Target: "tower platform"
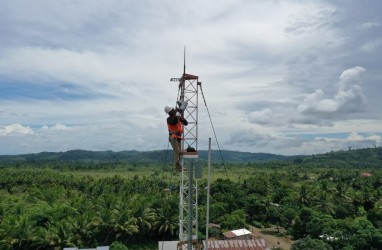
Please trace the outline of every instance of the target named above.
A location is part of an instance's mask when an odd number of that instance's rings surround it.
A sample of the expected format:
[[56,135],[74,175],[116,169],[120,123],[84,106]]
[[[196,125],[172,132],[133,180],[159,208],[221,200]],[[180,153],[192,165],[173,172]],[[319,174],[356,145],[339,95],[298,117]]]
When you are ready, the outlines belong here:
[[198,152],[196,151],[197,152],[192,152],[182,151],[181,153],[184,159],[185,158],[198,158]]

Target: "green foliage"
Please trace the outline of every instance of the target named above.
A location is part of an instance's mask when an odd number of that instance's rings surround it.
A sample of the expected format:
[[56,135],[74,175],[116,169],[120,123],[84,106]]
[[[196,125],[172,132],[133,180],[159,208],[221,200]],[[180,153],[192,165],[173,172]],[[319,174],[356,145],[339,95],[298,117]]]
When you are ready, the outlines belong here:
[[291,250],[308,250],[306,249],[313,250],[332,250],[332,247],[328,244],[322,241],[323,240],[312,239],[308,237],[306,238],[304,238],[297,241],[292,245]]
[[257,221],[252,221],[251,224],[255,227],[259,228],[263,228],[263,224]]
[[[169,214],[173,223],[177,211],[176,206],[165,207],[157,204],[173,204],[173,198],[161,192],[165,184],[159,179],[134,178],[129,181],[118,177],[95,179],[87,177],[75,177],[48,170],[20,169],[3,169],[0,173],[0,187],[11,185],[10,192],[0,189],[1,196],[0,203],[0,218],[1,248],[24,249],[30,249],[38,247],[46,249],[62,248],[66,246],[74,246],[85,247],[99,244],[106,245],[118,240],[123,244],[146,242],[149,234],[152,240],[162,238],[164,232],[166,239],[174,239],[176,230],[174,224],[165,224],[166,230],[160,229],[162,220],[168,220]],[[172,230],[167,228],[171,226]]]
[[348,238],[349,238],[350,245],[358,249],[382,249],[382,232],[374,227],[371,222],[364,218],[358,218],[352,221],[350,225]]
[[[122,158],[110,151],[99,158],[88,152],[77,151],[62,155],[66,160],[57,160],[56,154],[46,153],[36,156],[18,156],[26,161],[24,162],[2,164],[0,174],[0,249],[60,249],[66,246],[77,246],[81,248],[100,245],[111,245],[125,249],[150,249],[159,240],[170,240],[177,239],[179,230],[179,197],[177,180],[163,176],[171,176],[153,161],[122,162]],[[293,161],[248,162],[215,166],[211,186],[210,222],[220,224],[223,231],[246,227],[252,222],[257,225],[282,227],[296,239],[295,247],[306,244],[329,246],[335,249],[382,249],[382,169],[371,167],[381,159],[380,148],[357,151],[353,150],[337,153],[331,153],[320,156],[301,157]],[[206,212],[206,193],[200,192],[198,197],[199,205],[199,225],[203,225]],[[356,158],[343,156],[352,153],[364,160],[369,157],[370,168],[355,168]],[[199,190],[205,190],[206,180],[201,178]],[[352,162],[352,168],[346,168],[338,162]],[[156,152],[147,153],[147,159],[155,159]],[[113,156],[114,160],[102,161],[101,158]],[[219,237],[219,230],[210,231],[215,237]],[[86,160],[76,161],[76,157],[87,156]],[[169,186],[173,187],[171,192],[162,192]],[[129,152],[141,157],[143,152]],[[367,171],[372,175],[366,177],[361,174]],[[44,157],[45,162],[37,157]],[[338,159],[330,161],[337,155]]]
[[220,225],[224,228],[229,229],[234,229],[245,228],[247,227],[246,218],[246,214],[244,210],[238,209],[229,214],[226,214],[221,217],[220,220],[222,224]]
[[109,250],[128,250],[128,248],[126,246],[121,243],[117,241],[116,241],[112,243],[109,248],[111,249]]

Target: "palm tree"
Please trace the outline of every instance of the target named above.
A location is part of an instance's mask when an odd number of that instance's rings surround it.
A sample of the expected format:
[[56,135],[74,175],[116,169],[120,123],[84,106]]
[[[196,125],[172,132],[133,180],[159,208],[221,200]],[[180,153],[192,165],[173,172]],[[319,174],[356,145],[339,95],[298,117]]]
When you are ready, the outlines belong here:
[[33,244],[33,243],[41,241],[43,233],[43,229],[40,227],[36,227],[33,222],[24,217],[22,217],[15,220],[14,223],[9,228],[8,236],[3,241],[10,246],[15,247],[18,249],[31,249]]
[[151,233],[155,222],[157,217],[154,209],[147,207],[146,208],[142,207],[136,212],[135,217],[137,220],[137,225],[139,229],[139,235],[140,239],[145,239],[148,235],[151,239]]
[[343,202],[351,202],[351,198],[348,196],[347,192],[346,187],[343,182],[338,182],[335,188],[335,192],[334,197],[338,200],[342,201]]
[[335,206],[332,202],[333,200],[329,197],[328,193],[324,192],[319,192],[317,198],[316,204],[315,208],[316,207],[322,212],[329,215],[334,215],[335,211]]
[[102,209],[96,213],[98,214],[93,218],[92,225],[97,228],[98,236],[101,240],[101,238],[106,236],[106,238],[103,238],[103,244],[108,244],[112,235],[115,235],[115,229],[114,229],[116,222],[116,210],[104,209]]
[[116,237],[119,238],[127,238],[136,233],[138,233],[139,230],[137,224],[137,220],[133,215],[132,211],[129,206],[131,204],[124,202],[121,201],[116,205],[115,210],[116,216],[115,225],[114,227],[117,234]]
[[304,185],[301,185],[298,199],[298,204],[301,206],[309,206],[310,202],[310,200],[307,189],[306,185],[302,184]]
[[83,243],[82,244],[86,246],[93,245],[96,243],[95,239],[96,231],[96,227],[94,227],[92,219],[93,217],[92,211],[87,213],[80,214],[72,221],[74,222],[73,227],[73,232],[79,236],[79,240]]
[[127,242],[128,238],[129,237],[139,232],[139,229],[137,225],[136,226],[137,220],[137,219],[133,217],[132,217],[127,220],[123,222],[123,224],[116,223],[114,227],[116,234],[116,239],[126,239]]
[[68,247],[77,245],[80,241],[77,236],[73,234],[72,226],[73,222],[63,221],[57,221],[52,224],[49,227],[45,237],[45,241],[47,246],[52,247],[55,249],[61,249],[64,247]]
[[177,232],[178,227],[178,223],[179,223],[176,216],[169,214],[165,214],[163,210],[164,209],[158,209],[158,215],[157,219],[158,219],[155,223],[155,227],[158,232],[159,235],[163,235],[163,239],[167,234],[171,237],[173,237]]

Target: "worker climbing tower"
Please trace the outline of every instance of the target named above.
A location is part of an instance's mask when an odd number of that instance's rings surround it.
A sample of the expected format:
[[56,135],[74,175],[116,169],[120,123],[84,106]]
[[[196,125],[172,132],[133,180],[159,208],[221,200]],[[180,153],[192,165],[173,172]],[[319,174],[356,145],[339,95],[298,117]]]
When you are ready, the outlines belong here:
[[189,74],[186,73],[185,62],[185,55],[184,58],[184,68],[182,76],[179,78],[172,78],[169,80],[179,82],[178,98],[177,103],[180,105],[187,103],[186,107],[182,115],[188,122],[188,126],[183,127],[184,131],[182,140],[181,151],[181,163],[183,167],[180,175],[180,192],[179,215],[179,242],[178,249],[183,249],[183,245],[187,243],[187,249],[193,249],[192,247],[197,240],[198,224],[198,220],[197,179],[194,175],[198,160],[198,96],[201,83],[198,76]]

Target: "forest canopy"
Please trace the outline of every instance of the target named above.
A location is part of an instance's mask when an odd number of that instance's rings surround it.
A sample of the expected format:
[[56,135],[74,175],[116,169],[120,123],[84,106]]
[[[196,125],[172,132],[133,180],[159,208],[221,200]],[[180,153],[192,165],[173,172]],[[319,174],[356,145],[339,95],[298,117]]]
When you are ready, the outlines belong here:
[[[71,156],[64,160],[57,158],[57,153],[40,153],[36,159],[29,159],[26,155],[3,157],[0,164],[0,249],[61,249],[69,245],[84,248],[102,245],[122,244],[131,249],[151,249],[161,240],[173,240],[178,238],[179,188],[178,178],[172,170],[171,163],[163,161],[165,152],[134,152],[142,157],[147,157],[151,162],[108,160],[101,157],[90,159],[86,152],[78,151],[78,158]],[[285,229],[284,234],[292,236],[296,243],[294,249],[311,244],[324,245],[333,249],[382,249],[382,193],[381,148],[356,149],[311,156],[300,156],[284,160],[274,159],[267,161],[250,161],[244,156],[242,161],[231,161],[213,163],[210,206],[210,222],[221,225],[223,231],[255,225],[259,227],[274,226]],[[200,220],[205,220],[206,206],[206,193],[202,191],[198,195]],[[205,162],[201,162],[204,173],[199,182],[200,190],[206,189]],[[200,221],[199,238],[204,239],[204,222]],[[210,231],[214,237],[221,237],[220,232]],[[112,152],[101,152],[107,155]]]

